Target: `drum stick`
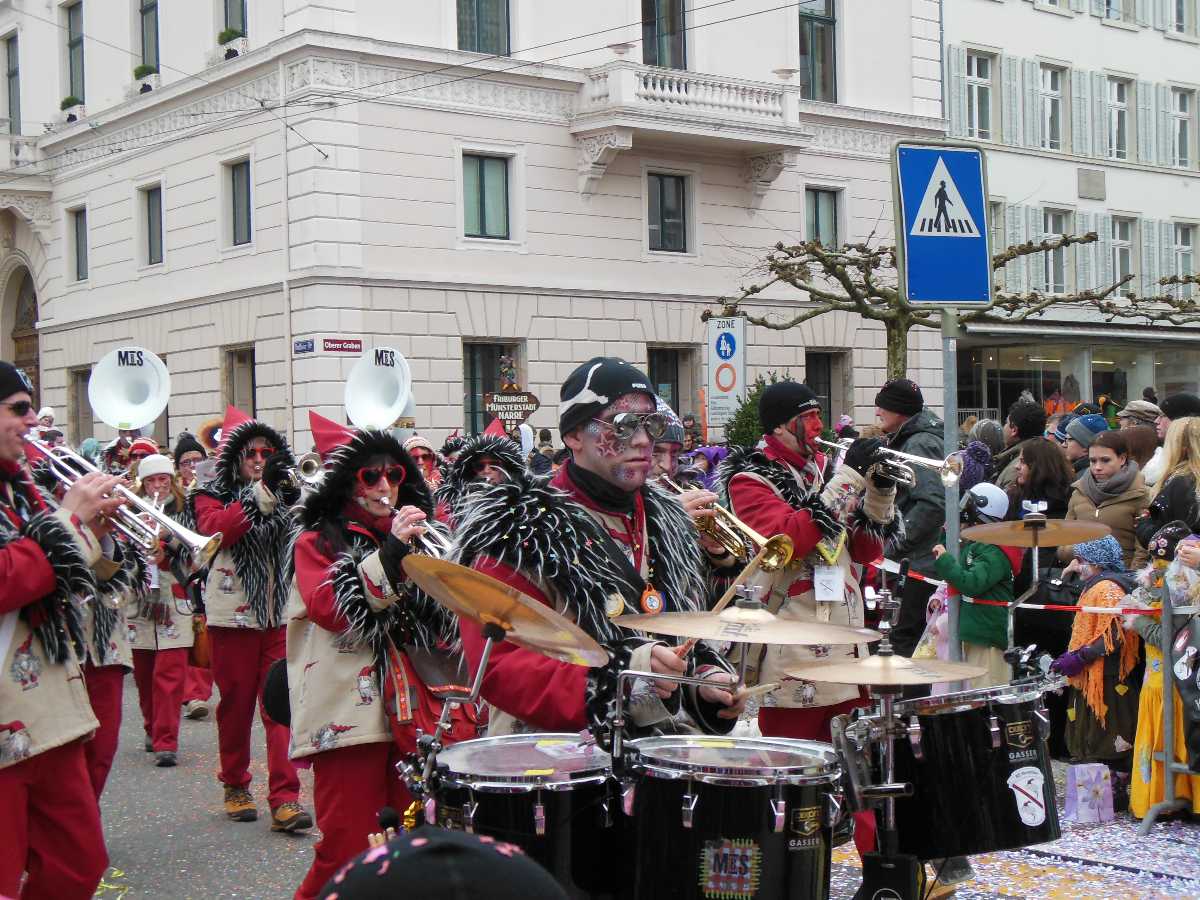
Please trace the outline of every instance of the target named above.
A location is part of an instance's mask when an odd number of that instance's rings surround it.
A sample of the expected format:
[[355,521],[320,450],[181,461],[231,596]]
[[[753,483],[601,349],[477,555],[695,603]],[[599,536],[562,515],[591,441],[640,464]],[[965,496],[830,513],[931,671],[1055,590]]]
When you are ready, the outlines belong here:
[[[765,546],[753,557],[730,585],[712,609],[711,613],[719,613],[725,609],[733,599],[738,588],[745,584],[759,569],[766,550]],[[674,649],[678,658],[682,658],[692,651],[698,641],[694,638],[690,638],[686,642]]]
[[746,698],[751,698],[769,693],[777,689],[781,686],[781,682],[770,682],[751,687],[746,687],[742,689],[742,696]]

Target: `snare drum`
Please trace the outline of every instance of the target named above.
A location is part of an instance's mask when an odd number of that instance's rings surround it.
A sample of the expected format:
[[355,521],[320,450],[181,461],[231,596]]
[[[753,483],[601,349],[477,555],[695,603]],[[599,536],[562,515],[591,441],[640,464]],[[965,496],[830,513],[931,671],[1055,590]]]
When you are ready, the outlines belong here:
[[1043,686],[1035,683],[1018,683],[897,703],[896,711],[909,736],[896,742],[896,781],[912,783],[914,796],[895,800],[900,852],[913,854],[923,860],[1013,849],[1056,840],[1061,834],[1047,744],[1048,722],[1042,697]]
[[841,767],[830,744],[778,738],[728,739],[698,736],[640,738],[627,744],[629,773],[634,777],[632,798],[625,790],[626,809],[634,836],[636,866],[634,896],[640,898],[754,897],[763,900],[829,897],[831,850],[835,829],[843,826]]
[[436,823],[441,826],[489,836],[518,845],[532,858],[546,868],[573,897],[609,896],[625,890],[632,877],[632,867],[626,863],[624,823],[611,774],[610,756],[591,743],[582,743],[578,734],[516,734],[462,741],[437,754]]

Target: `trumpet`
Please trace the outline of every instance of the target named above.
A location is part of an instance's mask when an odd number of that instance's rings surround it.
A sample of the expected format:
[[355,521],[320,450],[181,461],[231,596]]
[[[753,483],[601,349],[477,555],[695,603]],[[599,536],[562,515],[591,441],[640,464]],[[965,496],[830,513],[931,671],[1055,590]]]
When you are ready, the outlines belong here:
[[[424,534],[415,537],[411,542],[417,551],[436,559],[444,559],[451,553],[452,546],[449,540],[428,523],[423,526],[427,529]],[[389,503],[387,498],[381,498],[380,503]],[[398,511],[393,508],[392,516],[396,515]]]
[[[962,471],[962,460],[953,454],[941,460],[927,458],[894,450],[881,446],[878,452],[890,458],[882,459],[873,464],[873,469],[899,483],[910,487],[916,484],[915,466],[931,469],[937,472],[944,486],[949,487],[957,483]],[[853,441],[843,441],[835,442],[817,438],[815,443],[844,455]]]
[[[121,507],[111,520],[113,527],[134,543],[151,552],[157,547],[160,534],[167,533],[184,548],[192,566],[199,568],[209,564],[221,547],[222,533],[206,537],[184,527],[169,516],[156,504],[146,500],[123,485],[117,484],[114,490],[132,506]],[[27,442],[45,456],[51,472],[68,489],[76,483],[83,474],[101,473],[98,467],[81,455],[65,447],[51,447],[38,439],[26,438]],[[143,520],[143,516],[151,520],[153,525]]]
[[315,487],[320,484],[324,476],[324,464],[320,455],[315,452],[310,452],[301,456],[297,461],[296,466],[288,470],[286,482],[297,488],[308,487]]
[[[787,535],[781,534],[767,538],[751,528],[722,506],[713,504],[713,517],[704,517],[698,520],[697,527],[704,534],[718,541],[724,549],[741,562],[748,562],[751,556],[748,550],[747,542],[753,545],[762,556],[759,567],[765,571],[775,571],[787,565],[791,560],[794,550],[793,543]],[[687,490],[666,475],[660,481],[676,494],[683,494]]]

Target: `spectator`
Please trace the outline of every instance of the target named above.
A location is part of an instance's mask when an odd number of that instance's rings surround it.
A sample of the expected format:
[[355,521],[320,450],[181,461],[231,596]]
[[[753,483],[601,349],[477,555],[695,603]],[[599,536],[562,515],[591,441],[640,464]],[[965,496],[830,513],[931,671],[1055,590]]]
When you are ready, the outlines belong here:
[[[894,560],[909,558],[913,571],[932,576],[934,565],[933,550],[945,521],[945,490],[937,474],[927,467],[914,467],[915,482],[913,486],[897,485],[896,510],[904,518],[903,534],[891,540],[885,550],[886,556]],[[897,378],[885,383],[875,398],[876,414],[883,430],[888,436],[891,449],[931,459],[943,459],[946,455],[943,423],[925,404],[920,389],[912,380]],[[893,643],[898,655],[911,656],[925,627],[926,607],[934,588],[926,581],[909,577],[904,585],[898,622],[892,633]]]
[[1048,518],[1060,519],[1065,516],[1074,475],[1059,449],[1045,440],[1024,441],[1016,466],[1016,478],[1007,490],[1010,500],[1007,518],[1011,520],[1021,519],[1029,511],[1023,507],[1024,502],[1045,503],[1048,507],[1043,511]]
[[[1126,432],[1110,431],[1098,435],[1088,449],[1089,466],[1073,486],[1065,518],[1107,525],[1120,546],[1123,566],[1127,567],[1134,557],[1135,545],[1134,525],[1137,519],[1149,504],[1149,495],[1137,464],[1130,457]],[[1058,558],[1065,563],[1071,560],[1072,547],[1059,547]]]
[[1148,488],[1153,487],[1161,475],[1163,460],[1163,453],[1159,443],[1155,426],[1151,425],[1137,425],[1124,429],[1120,432],[1127,442],[1130,458],[1138,464],[1139,469]]
[[972,489],[976,485],[990,480],[992,463],[992,456],[988,447],[980,441],[971,441],[964,450],[960,451],[956,454],[962,462],[962,469],[959,480],[959,489],[964,493]]
[[1017,401],[1009,410],[1003,431],[1006,449],[994,458],[994,469],[998,472],[997,481],[998,486],[1007,491],[1015,482],[1018,462],[1023,449],[1033,441],[1042,441],[1046,420],[1046,415],[1042,407],[1036,403]]
[[539,449],[549,446],[553,446],[551,433],[548,428],[541,428],[538,433],[538,445]]
[[1056,433],[1061,421],[1065,416],[1062,414],[1055,414],[1047,417],[1046,425],[1043,431],[1043,436],[1048,440],[1057,441]]
[[969,440],[969,434],[971,430],[979,420],[977,416],[971,415],[961,422],[959,426],[959,433],[960,449],[964,449]]
[[727,447],[700,447],[691,455],[691,464],[702,472],[702,482],[705,488],[711,490],[716,480],[718,467],[722,460],[728,455],[729,451]]
[[1143,389],[1142,395],[1142,399],[1147,401],[1155,405],[1158,405],[1158,399],[1155,390],[1152,386],[1148,386]]
[[[1168,428],[1164,448],[1164,473],[1156,488],[1146,516],[1138,521],[1136,531],[1139,542],[1148,548],[1152,536],[1167,523],[1178,520],[1187,524],[1193,533],[1200,533],[1200,511],[1196,487],[1200,484],[1200,417],[1187,416],[1172,421]],[[1164,408],[1173,398],[1167,398]]]
[[1117,414],[1119,428],[1123,430],[1135,427],[1139,425],[1149,425],[1153,426],[1162,412],[1157,405],[1144,400],[1131,400]]
[[994,419],[979,419],[968,432],[968,443],[975,441],[983,443],[988,449],[993,460],[999,454],[1005,449],[1004,429],[1000,422]]
[[1067,439],[1063,445],[1063,452],[1078,477],[1088,468],[1088,449],[1098,436],[1110,430],[1107,421],[1101,414],[1090,414],[1074,418],[1066,426]]
[[1178,393],[1167,397],[1159,406],[1161,414],[1156,420],[1157,433],[1160,440],[1165,440],[1169,426],[1174,421],[1181,418],[1192,416],[1200,416],[1200,397],[1190,393]]

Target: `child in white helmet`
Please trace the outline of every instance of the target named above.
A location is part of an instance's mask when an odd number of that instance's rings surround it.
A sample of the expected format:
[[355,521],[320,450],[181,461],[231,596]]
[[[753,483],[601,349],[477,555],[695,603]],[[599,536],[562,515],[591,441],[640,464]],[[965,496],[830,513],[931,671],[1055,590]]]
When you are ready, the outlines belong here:
[[[946,548],[939,544],[933,548],[936,575],[947,582],[952,594],[960,594],[971,600],[1001,601],[1010,604],[1014,596],[1014,573],[1019,571],[1024,551],[1020,548],[1003,547],[963,540],[957,559],[947,553]],[[1008,608],[998,603],[978,603],[962,602],[959,615],[959,638],[962,644],[964,662],[988,669],[988,674],[974,680],[971,687],[984,687],[1009,682],[1011,671],[1002,655],[1008,644]],[[965,493],[960,507],[963,526],[1002,521],[1008,510],[1008,497],[1002,489],[990,483],[979,483]]]

